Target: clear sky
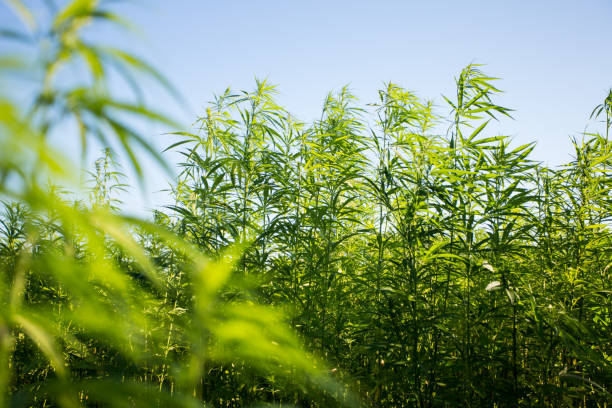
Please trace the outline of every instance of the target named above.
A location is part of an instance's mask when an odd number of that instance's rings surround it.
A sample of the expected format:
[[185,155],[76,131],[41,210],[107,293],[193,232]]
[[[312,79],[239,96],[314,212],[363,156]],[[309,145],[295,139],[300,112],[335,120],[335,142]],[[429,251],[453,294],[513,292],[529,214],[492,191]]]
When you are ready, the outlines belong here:
[[[255,77],[266,78],[279,86],[278,102],[304,121],[317,117],[325,94],[347,84],[363,103],[375,102],[376,91],[387,81],[393,81],[440,105],[439,113],[448,113],[441,94],[451,96],[454,91],[454,76],[469,62],[484,63],[484,72],[502,78],[497,85],[506,92],[498,99],[500,104],[515,109],[514,120],[504,120],[495,130],[512,136],[517,144],[537,141],[533,158],[555,166],[569,160],[571,151],[570,136],[596,127],[587,120],[594,106],[601,103],[612,82],[612,0],[557,1],[375,1],[209,0],[139,0],[117,8],[141,30],[137,37],[105,32],[105,41],[135,51],[160,69],[185,97],[188,107],[182,108],[162,93],[154,93],[155,105],[172,114],[187,126],[203,111],[212,94],[221,92],[228,86],[238,89],[252,89]],[[162,194],[150,194],[166,186],[163,173],[151,167],[145,198],[134,199],[130,207],[144,205],[150,208],[165,200]],[[152,133],[156,145],[161,148],[169,143]],[[1,22],[8,19],[6,6],[0,6]]]

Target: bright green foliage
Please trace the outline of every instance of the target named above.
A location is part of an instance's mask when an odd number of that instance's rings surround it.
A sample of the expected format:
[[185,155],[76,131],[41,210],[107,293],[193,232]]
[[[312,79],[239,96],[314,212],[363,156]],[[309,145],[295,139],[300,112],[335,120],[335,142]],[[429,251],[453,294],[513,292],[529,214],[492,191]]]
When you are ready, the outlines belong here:
[[[50,29],[51,53],[43,58],[41,89],[29,116],[23,114],[6,98],[0,110],[0,159],[1,193],[6,200],[0,226],[1,305],[0,319],[0,390],[3,406],[251,406],[262,402],[280,406],[499,407],[608,407],[612,401],[612,234],[612,153],[608,136],[612,115],[609,95],[590,115],[604,123],[604,131],[574,139],[574,161],[554,170],[529,159],[533,144],[515,147],[508,137],[488,135],[488,122],[510,116],[511,110],[496,104],[495,79],[484,74],[479,66],[469,64],[456,78],[456,96],[445,98],[449,112],[390,82],[379,93],[379,100],[364,109],[346,87],[325,99],[320,119],[311,124],[301,123],[274,101],[275,87],[258,80],[252,92],[225,90],[198,119],[192,132],[175,132],[180,140],[169,147],[183,153],[180,174],[173,192],[175,203],[146,221],[121,216],[113,192],[123,186],[110,149],[96,163],[90,202],[72,202],[58,185],[67,185],[73,171],[45,140],[62,119],[76,122],[83,143],[92,138],[122,147],[135,171],[142,173],[132,146],[147,144],[128,124],[132,117],[172,124],[139,102],[117,102],[105,84],[110,68],[123,63],[120,73],[143,71],[167,87],[167,82],[147,64],[121,51],[86,43],[78,35],[84,23],[97,19],[121,21],[94,1],[75,1],[59,12]],[[79,62],[90,75],[88,85],[55,79],[60,66]],[[32,27],[33,20],[19,2],[12,2]]]
[[177,204],[171,207],[177,227],[202,249],[215,252],[237,240],[251,240],[241,264],[245,276],[257,276],[261,301],[291,306],[294,326],[311,349],[323,355],[369,406],[559,406],[563,405],[604,406],[610,401],[611,362],[610,301],[610,143],[601,135],[587,135],[576,147],[576,160],[558,170],[546,168],[528,159],[534,145],[513,147],[506,136],[485,136],[488,122],[510,114],[510,110],[495,104],[494,80],[471,64],[458,76],[456,99],[446,99],[451,108],[447,135],[436,134],[443,120],[429,103],[391,83],[382,91],[371,121],[346,89],[325,99],[321,119],[309,126],[297,122],[273,102],[273,89],[259,83],[253,93],[226,94],[207,111],[197,134],[189,135],[174,147],[187,145],[181,178],[176,191]]

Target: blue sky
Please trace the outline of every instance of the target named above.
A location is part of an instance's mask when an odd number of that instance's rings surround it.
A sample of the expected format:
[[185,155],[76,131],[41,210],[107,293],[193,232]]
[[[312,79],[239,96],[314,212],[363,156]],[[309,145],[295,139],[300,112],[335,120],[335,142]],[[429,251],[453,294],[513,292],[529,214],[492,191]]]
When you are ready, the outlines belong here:
[[[601,102],[612,83],[612,0],[566,1],[317,1],[262,0],[254,1],[139,0],[116,8],[140,29],[137,35],[113,32],[103,33],[104,41],[135,51],[160,69],[185,97],[188,107],[180,107],[160,91],[151,93],[155,106],[171,114],[187,127],[204,109],[212,94],[221,92],[228,86],[237,89],[252,89],[255,77],[266,78],[279,86],[278,102],[305,121],[318,117],[322,101],[326,94],[347,84],[363,103],[375,102],[377,89],[386,81],[393,81],[438,104],[440,114],[448,113],[440,94],[453,95],[455,75],[469,62],[485,63],[484,72],[502,78],[497,85],[506,92],[498,98],[500,104],[515,109],[514,120],[503,120],[493,132],[511,135],[517,144],[538,142],[532,158],[554,165],[568,161],[571,151],[570,137],[597,126],[588,120],[592,108]],[[135,188],[129,208],[152,207],[166,200],[165,194],[153,193],[166,187],[166,177],[159,169],[148,166],[150,176],[144,196]],[[156,129],[151,129],[152,140],[160,149],[169,143]],[[0,8],[0,25],[13,18],[3,4]]]

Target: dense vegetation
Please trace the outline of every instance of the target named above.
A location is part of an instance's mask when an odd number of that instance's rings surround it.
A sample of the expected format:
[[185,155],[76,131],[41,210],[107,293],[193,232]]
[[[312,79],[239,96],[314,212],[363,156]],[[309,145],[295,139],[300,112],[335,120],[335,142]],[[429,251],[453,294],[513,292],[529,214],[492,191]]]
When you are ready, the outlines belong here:
[[[191,132],[175,132],[181,140],[169,147],[183,156],[173,193],[175,204],[153,214],[152,222],[123,216],[114,194],[124,183],[110,148],[95,164],[89,200],[72,200],[65,189],[78,183],[77,172],[48,142],[53,132],[73,132],[85,150],[90,139],[122,148],[132,168],[142,176],[136,145],[164,163],[133,125],[145,120],[176,126],[170,120],[146,107],[141,99],[119,100],[107,85],[112,71],[139,92],[135,75],[146,75],[171,91],[167,81],[143,61],[120,50],[89,42],[80,34],[87,23],[121,23],[121,19],[95,1],[75,0],[56,12],[50,24],[37,24],[22,3],[11,1],[30,28],[30,34],[6,30],[1,34],[24,43],[35,55],[35,99],[24,111],[8,93],[0,98],[0,193],[4,202],[0,223],[0,406],[244,406],[267,403],[277,406],[460,406],[607,407],[612,401],[612,233],[612,157],[609,133],[612,122],[612,91],[590,115],[602,123],[602,131],[574,138],[574,161],[555,169],[530,160],[533,145],[514,146],[508,137],[488,135],[488,122],[511,116],[511,110],[496,104],[496,81],[471,64],[456,76],[456,93],[441,108],[390,82],[375,104],[362,106],[346,88],[327,97],[319,121],[304,124],[274,102],[274,87],[259,81],[252,92],[226,91],[213,102]],[[0,63],[4,72],[33,65],[3,55]],[[84,76],[71,79],[61,75],[63,66],[76,67]]]

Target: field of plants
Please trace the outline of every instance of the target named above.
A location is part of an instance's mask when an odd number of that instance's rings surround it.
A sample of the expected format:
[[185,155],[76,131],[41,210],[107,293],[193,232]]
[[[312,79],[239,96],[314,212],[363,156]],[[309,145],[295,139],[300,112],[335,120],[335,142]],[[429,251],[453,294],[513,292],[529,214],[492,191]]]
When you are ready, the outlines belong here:
[[[24,30],[0,30],[0,41],[7,46],[0,56],[2,78],[8,86],[0,95],[0,407],[240,407],[244,406],[355,407],[609,407],[612,403],[612,166],[612,91],[604,92],[584,118],[598,121],[598,132],[576,135],[571,162],[551,169],[531,159],[533,144],[520,146],[490,131],[490,122],[508,120],[514,111],[497,104],[497,80],[472,63],[456,74],[456,91],[437,106],[390,82],[379,93],[379,100],[360,102],[347,88],[328,94],[318,120],[306,124],[275,103],[275,87],[258,80],[250,91],[226,90],[196,119],[192,129],[181,129],[165,114],[149,109],[138,88],[154,82],[173,95],[172,85],[146,62],[125,51],[96,43],[83,34],[92,27],[126,23],[106,5],[93,0],[73,0],[41,22],[18,0],[8,1],[24,23]],[[178,139],[167,149],[181,154],[171,204],[142,219],[123,214],[117,194],[126,182],[117,163],[119,155],[143,181],[142,153],[169,167],[140,130],[142,122],[159,123]],[[92,142],[106,147],[93,167],[84,170],[49,141],[58,131],[65,142],[82,146],[83,156]],[[130,84],[134,99],[119,98],[112,90],[113,77]],[[89,180],[88,198],[74,198],[83,177]],[[34,95],[25,107],[18,89]]]

